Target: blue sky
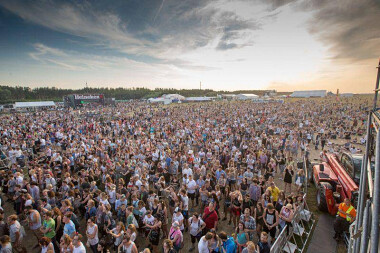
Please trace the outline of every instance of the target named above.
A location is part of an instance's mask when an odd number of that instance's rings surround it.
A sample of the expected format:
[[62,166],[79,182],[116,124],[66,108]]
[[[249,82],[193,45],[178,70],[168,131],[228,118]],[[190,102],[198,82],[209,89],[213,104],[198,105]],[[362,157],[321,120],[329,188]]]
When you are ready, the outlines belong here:
[[204,88],[232,90],[239,89],[262,89],[271,88],[286,90],[322,88],[334,91],[338,88],[342,91],[353,92],[368,92],[373,88],[375,77],[374,67],[380,54],[380,3],[374,0],[361,0],[357,1],[341,0],[332,1],[322,0],[236,0],[114,0],[74,1],[42,0],[28,1],[14,0],[10,1],[0,0],[0,85],[53,86],[63,88],[83,88],[86,82],[92,87],[147,87],[198,88],[200,80]]

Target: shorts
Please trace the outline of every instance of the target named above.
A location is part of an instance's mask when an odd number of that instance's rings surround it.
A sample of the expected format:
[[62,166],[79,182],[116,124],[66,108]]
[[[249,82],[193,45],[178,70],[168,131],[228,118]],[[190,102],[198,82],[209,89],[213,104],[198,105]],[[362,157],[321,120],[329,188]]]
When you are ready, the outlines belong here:
[[232,207],[231,212],[234,214],[232,215],[239,216],[240,218],[241,212],[241,208]]
[[264,231],[268,233],[269,235],[270,233],[271,238],[275,238],[276,232],[276,227],[273,227],[273,228],[269,230],[266,225],[265,227],[264,225]]
[[190,235],[191,237],[191,243],[194,244],[197,240],[199,242],[202,236],[202,232],[201,232],[196,236]]
[[196,199],[195,198],[195,193],[188,193],[188,197],[192,200]]

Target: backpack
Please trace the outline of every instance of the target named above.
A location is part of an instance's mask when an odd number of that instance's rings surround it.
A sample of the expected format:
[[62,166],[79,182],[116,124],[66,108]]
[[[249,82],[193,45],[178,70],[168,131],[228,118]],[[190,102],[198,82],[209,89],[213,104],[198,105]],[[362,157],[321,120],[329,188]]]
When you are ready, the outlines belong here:
[[[200,218],[198,218],[198,230],[201,226],[200,225]],[[202,231],[200,231],[199,234],[195,235],[197,236],[201,236],[202,235]],[[191,219],[191,223],[190,226],[193,222],[193,219]]]

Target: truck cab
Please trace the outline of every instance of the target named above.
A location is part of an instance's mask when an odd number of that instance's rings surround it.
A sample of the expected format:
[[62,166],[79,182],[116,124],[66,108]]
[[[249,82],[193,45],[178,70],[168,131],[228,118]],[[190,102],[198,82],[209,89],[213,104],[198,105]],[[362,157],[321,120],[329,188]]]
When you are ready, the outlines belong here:
[[[342,152],[340,155],[340,162],[347,173],[354,181],[358,186],[360,182],[361,166],[362,166],[363,154],[353,154],[346,152]],[[371,162],[371,169],[373,173],[374,171],[374,162]]]

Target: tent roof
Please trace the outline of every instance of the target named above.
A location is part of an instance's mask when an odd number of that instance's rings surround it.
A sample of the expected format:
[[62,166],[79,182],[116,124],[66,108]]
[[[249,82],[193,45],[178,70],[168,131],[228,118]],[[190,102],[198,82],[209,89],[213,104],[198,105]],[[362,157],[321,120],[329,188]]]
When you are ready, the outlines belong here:
[[19,108],[36,107],[41,107],[52,106],[56,106],[54,102],[52,101],[39,101],[37,102],[16,102],[14,106],[15,108]]
[[291,97],[322,97],[326,96],[327,92],[326,90],[308,90],[304,91],[294,91],[291,95]]

